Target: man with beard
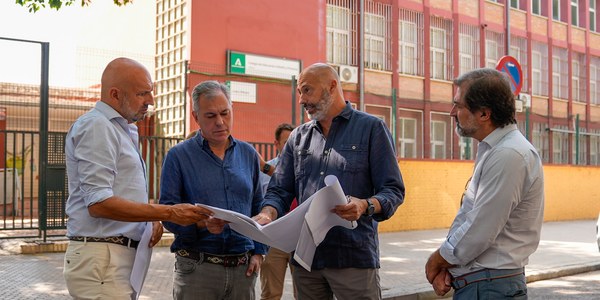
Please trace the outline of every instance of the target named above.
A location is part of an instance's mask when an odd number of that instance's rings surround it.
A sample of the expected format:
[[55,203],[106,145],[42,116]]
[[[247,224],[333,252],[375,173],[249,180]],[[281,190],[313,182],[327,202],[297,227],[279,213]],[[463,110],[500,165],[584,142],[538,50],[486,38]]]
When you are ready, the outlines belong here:
[[454,287],[454,299],[527,299],[527,292],[524,269],[530,255],[537,249],[543,220],[544,186],[542,162],[534,146],[530,144],[517,128],[515,117],[515,102],[507,76],[493,69],[477,69],[464,74],[454,81],[457,88],[450,114],[456,120],[456,130],[459,135],[473,138],[479,141],[474,171],[463,195],[463,202],[449,230],[448,236],[440,248],[431,255],[425,267],[426,276],[438,295],[443,295]]
[[301,104],[312,121],[301,125],[291,134],[279,157],[279,162],[270,182],[261,213],[254,217],[261,224],[267,223],[288,211],[293,200],[297,199],[300,205],[321,188],[327,175],[336,175],[348,199],[348,204],[336,206],[331,212],[348,221],[357,221],[358,227],[352,230],[338,226],[330,229],[324,241],[317,247],[310,273],[295,262],[292,275],[297,287],[297,299],[333,299],[334,294],[337,299],[382,299],[378,271],[380,266],[378,244],[378,222],[389,219],[404,200],[404,186],[396,158],[394,142],[388,128],[381,119],[353,109],[349,102],[344,101],[342,89],[337,72],[328,64],[318,63],[307,67],[299,76],[298,89]]
[[143,65],[136,61],[126,58],[117,58],[108,64],[101,77],[101,98],[91,110],[77,119],[68,132],[65,143],[66,168],[68,177],[69,197],[66,204],[66,212],[69,217],[67,224],[67,236],[70,241],[64,258],[64,276],[70,295],[76,299],[135,299],[133,288],[129,281],[137,248],[147,221],[154,221],[150,245],[139,245],[153,247],[160,239],[164,230],[159,221],[168,221],[183,225],[193,224],[207,218],[208,210],[189,204],[170,206],[148,203],[147,185],[145,175],[145,165],[140,155],[137,128],[133,123],[143,118],[153,101],[153,83],[149,73]]

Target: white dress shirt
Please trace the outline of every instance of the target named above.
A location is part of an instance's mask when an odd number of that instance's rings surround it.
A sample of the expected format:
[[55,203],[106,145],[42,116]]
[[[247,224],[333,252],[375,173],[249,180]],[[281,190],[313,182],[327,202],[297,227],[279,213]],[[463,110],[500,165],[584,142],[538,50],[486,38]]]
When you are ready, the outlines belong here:
[[112,196],[118,196],[128,200],[144,203],[148,203],[147,186],[145,176],[145,166],[138,151],[138,141],[137,128],[134,124],[130,124],[115,110],[103,102],[99,101],[94,108],[79,118],[71,127],[66,137],[65,146],[69,193],[69,197],[66,206],[66,213],[69,218],[67,224],[67,236],[103,237],[118,236],[123,236],[139,241],[143,232],[145,222],[124,222],[90,216],[87,208],[91,205],[103,201]]
[[448,262],[458,266],[449,270],[455,277],[484,268],[499,269],[514,269],[524,267],[528,262],[528,258],[538,247],[543,219],[544,197],[543,169],[541,160],[536,150],[518,130],[516,125],[512,124],[495,130],[479,143],[477,157],[473,174],[465,192],[462,205],[451,227],[447,238],[440,248],[440,253]]

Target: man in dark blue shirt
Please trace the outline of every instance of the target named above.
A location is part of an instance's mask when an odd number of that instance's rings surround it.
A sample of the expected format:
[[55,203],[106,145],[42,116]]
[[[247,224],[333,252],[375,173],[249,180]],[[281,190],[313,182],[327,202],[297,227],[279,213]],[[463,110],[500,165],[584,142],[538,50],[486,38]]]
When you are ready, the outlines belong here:
[[[193,93],[193,115],[200,128],[199,134],[173,147],[166,156],[162,171],[160,204],[201,203],[238,212],[250,216],[258,214],[262,200],[262,189],[259,179],[259,158],[254,148],[245,142],[234,139],[229,132],[233,126],[232,105],[227,87],[215,81],[205,81],[195,87]],[[255,299],[255,285],[260,266],[267,251],[266,246],[256,242],[232,230],[220,220],[212,218],[190,226],[182,226],[164,221],[164,226],[176,235],[171,250],[176,256],[173,293],[175,299]]]
[[293,275],[299,299],[332,299],[334,295],[338,299],[381,299],[378,270],[380,266],[377,228],[378,222],[389,219],[403,201],[405,190],[396,158],[394,142],[385,123],[378,118],[353,109],[350,104],[344,100],[338,74],[330,65],[318,63],[307,68],[299,75],[298,86],[300,101],[312,121],[302,125],[293,131],[280,156],[280,160],[269,185],[262,210],[255,218],[260,223],[267,223],[288,211],[293,199],[297,198],[300,204],[324,186],[324,177],[335,174],[348,198],[348,204],[336,206],[334,213],[346,220],[359,222],[354,230],[341,227],[332,228],[316,251],[310,272],[301,267],[294,268]]

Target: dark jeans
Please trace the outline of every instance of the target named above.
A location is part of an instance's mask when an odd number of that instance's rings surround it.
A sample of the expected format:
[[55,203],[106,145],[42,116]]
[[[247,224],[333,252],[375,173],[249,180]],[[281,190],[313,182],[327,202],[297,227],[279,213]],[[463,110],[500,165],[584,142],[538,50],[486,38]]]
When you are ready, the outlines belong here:
[[505,278],[489,280],[485,280],[472,283],[464,287],[454,291],[453,299],[460,300],[474,300],[497,299],[516,299],[523,300],[528,299],[525,275],[521,273],[521,275]]

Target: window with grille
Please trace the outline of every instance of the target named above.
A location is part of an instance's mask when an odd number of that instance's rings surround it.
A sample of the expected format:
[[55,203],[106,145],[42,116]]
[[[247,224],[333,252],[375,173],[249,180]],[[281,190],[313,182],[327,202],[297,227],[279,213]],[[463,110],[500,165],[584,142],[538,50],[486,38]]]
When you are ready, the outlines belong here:
[[431,136],[430,142],[431,146],[431,158],[436,159],[446,159],[447,157],[446,153],[447,141],[446,137],[447,135],[447,122],[435,120],[431,120],[431,132],[430,136]]
[[590,143],[590,160],[589,164],[592,165],[600,165],[600,135],[599,137],[600,131],[598,130],[593,130],[592,133],[594,134],[589,137]]
[[571,24],[575,26],[579,26],[579,5],[578,0],[571,0]]
[[548,51],[547,45],[541,42],[533,41],[532,44],[532,93],[535,95],[544,96],[548,96],[548,65],[547,61]]
[[[572,164],[583,165],[588,165],[587,158],[587,143],[589,136],[585,134],[587,129],[581,127],[579,130],[580,132],[579,137],[577,142],[577,138],[573,137],[572,141],[573,143],[573,147]],[[579,147],[576,147],[578,143]],[[577,161],[577,157],[579,158]]]
[[350,9],[343,7],[328,4],[327,7],[327,62],[335,64],[341,64],[348,65],[352,63],[351,58],[351,41],[352,19],[352,15]]
[[561,20],[560,5],[560,0],[552,0],[552,1],[553,19],[559,21]]
[[590,0],[589,5],[589,29],[592,31],[596,31],[597,33],[596,16],[596,1],[598,0]]
[[417,24],[406,21],[399,21],[399,34],[400,32],[399,47],[400,52],[399,59],[400,73],[413,75],[417,75]]
[[547,163],[549,161],[549,157],[548,148],[549,150],[548,132],[546,129],[546,123],[534,123],[532,130],[532,143],[536,149],[541,158],[543,162]]
[[417,158],[417,119],[411,118],[399,118],[400,134],[398,138],[400,145],[400,158]]
[[477,26],[468,25],[464,24],[460,24],[459,29],[459,73],[463,74],[471,70],[476,69],[479,65],[479,30]]
[[423,76],[423,26],[423,14],[421,13],[405,10],[400,10],[399,21],[399,73],[411,75]]
[[596,57],[592,57],[590,66],[590,103],[593,104],[599,104],[600,98],[600,93],[598,89],[598,79],[600,76],[598,76],[600,69],[597,67],[600,66],[600,58]]
[[542,13],[541,8],[542,10],[541,4],[541,0],[532,0],[531,2],[532,10],[532,14],[538,15],[542,15]]
[[[568,133],[562,132],[554,131],[552,132],[553,142],[553,147],[552,151],[553,155],[553,163],[558,164],[564,164],[568,163],[568,154],[569,156],[568,147]],[[563,130],[567,130],[566,126],[556,126],[555,128]]]
[[581,66],[585,66],[585,55],[581,53],[574,52],[572,56],[572,97],[573,101],[582,102],[586,102],[586,94],[585,85],[586,79],[585,68]]
[[431,78],[443,80],[447,80],[452,76],[451,72],[452,66],[450,53],[452,48],[452,21],[436,17],[431,17],[430,40],[430,66]]
[[523,81],[522,86],[521,92],[529,92],[528,85],[528,76],[526,76],[529,67],[527,59],[528,55],[527,46],[527,39],[525,38],[515,36],[511,36],[511,46],[509,52],[511,56],[515,57],[521,66],[523,76],[522,81]]
[[553,47],[552,66],[553,69],[552,74],[553,81],[552,82],[552,94],[554,98],[568,99],[568,56],[567,49],[563,48]]
[[365,13],[365,35],[364,39],[365,47],[365,67],[370,69],[381,70],[387,69],[384,62],[386,57],[385,44],[386,25],[385,18],[382,16],[370,13]]
[[504,45],[503,40],[505,34],[492,31],[486,30],[486,55],[485,59],[487,68],[495,68],[497,63],[504,52]]

